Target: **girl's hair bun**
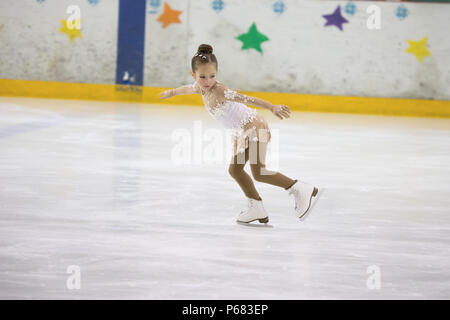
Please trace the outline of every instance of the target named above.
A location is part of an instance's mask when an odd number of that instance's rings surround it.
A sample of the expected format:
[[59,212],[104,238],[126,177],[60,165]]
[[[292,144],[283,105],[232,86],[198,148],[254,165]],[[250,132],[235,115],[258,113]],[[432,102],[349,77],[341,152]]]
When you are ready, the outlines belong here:
[[196,54],[192,57],[191,64],[192,72],[196,72],[198,66],[202,64],[210,63],[214,63],[217,71],[218,65],[217,59],[213,53],[213,48],[211,45],[207,44],[201,44],[198,48],[198,50]]
[[198,48],[198,52],[196,53],[201,54],[212,54],[213,52],[213,50],[212,46],[211,46],[207,44],[201,44]]

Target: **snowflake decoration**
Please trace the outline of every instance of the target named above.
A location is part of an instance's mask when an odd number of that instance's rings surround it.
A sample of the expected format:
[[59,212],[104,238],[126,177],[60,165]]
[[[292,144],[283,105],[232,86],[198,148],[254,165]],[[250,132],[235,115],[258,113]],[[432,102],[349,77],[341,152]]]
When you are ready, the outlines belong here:
[[149,6],[153,9],[148,12],[152,14],[153,14],[157,13],[157,9],[160,7],[161,3],[161,1],[159,0],[149,0]]
[[356,10],[356,5],[351,1],[347,3],[344,8],[345,8],[345,13],[352,16],[355,14]]
[[395,13],[397,17],[401,20],[403,20],[408,16],[409,12],[407,8],[403,5],[399,5],[401,6],[397,7]]
[[225,3],[221,0],[213,0],[212,3],[212,9],[216,11],[217,12],[218,12],[222,11],[225,5]]
[[99,2],[99,0],[88,0],[89,4],[93,6],[97,5]]
[[154,8],[158,8],[161,4],[161,1],[159,0],[150,0],[149,3],[150,6]]
[[286,7],[284,3],[281,1],[276,1],[272,6],[274,12],[280,15],[283,13],[284,13]]

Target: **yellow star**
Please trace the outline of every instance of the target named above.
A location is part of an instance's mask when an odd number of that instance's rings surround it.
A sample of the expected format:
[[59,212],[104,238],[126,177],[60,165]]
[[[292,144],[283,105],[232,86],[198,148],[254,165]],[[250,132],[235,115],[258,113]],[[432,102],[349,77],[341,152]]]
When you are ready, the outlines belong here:
[[179,19],[179,15],[183,12],[178,10],[173,10],[165,1],[164,6],[164,12],[156,20],[163,23],[162,27],[165,28],[170,24],[173,23],[181,23],[181,20]]
[[80,19],[78,19],[74,21],[75,22],[71,25],[70,26],[66,20],[60,20],[63,26],[58,31],[62,32],[67,34],[72,42],[74,42],[75,37],[83,38],[82,37],[81,33],[78,28],[80,24]]
[[428,51],[426,47],[427,37],[425,37],[419,41],[407,40],[410,46],[405,52],[414,53],[420,62],[424,56],[430,56],[430,52]]

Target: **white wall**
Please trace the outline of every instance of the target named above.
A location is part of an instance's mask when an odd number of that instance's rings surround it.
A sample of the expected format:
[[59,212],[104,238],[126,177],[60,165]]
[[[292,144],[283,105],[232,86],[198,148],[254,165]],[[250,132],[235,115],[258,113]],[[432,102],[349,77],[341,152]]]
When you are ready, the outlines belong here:
[[[86,83],[115,83],[115,74],[117,43],[118,0],[100,1],[98,5],[92,7],[87,0],[47,0],[41,4],[35,0],[0,0],[0,78],[9,79],[39,80]],[[81,29],[82,39],[78,38],[72,43],[67,35],[58,31],[62,26],[60,20],[67,20],[70,15],[66,11],[70,5],[78,5],[81,10]]]
[[[163,10],[163,0],[156,13],[148,13],[151,9],[147,0],[144,78],[144,86],[171,87],[193,82],[190,76],[190,62],[200,43],[212,44],[220,64],[218,79],[233,89],[248,91],[268,91],[319,94],[437,99],[450,100],[450,41],[447,33],[450,28],[450,4],[411,3],[356,1],[357,11],[352,17],[343,11],[347,1],[309,1],[285,0],[286,11],[280,15],[272,11],[273,0],[254,0],[250,1],[224,0],[225,6],[221,12],[213,11],[210,0],[166,0],[172,8],[184,11],[180,16],[182,24],[170,24],[166,29],[156,20]],[[47,0],[43,3],[23,0],[0,0],[0,78],[99,83],[115,83],[117,42],[118,0],[104,0],[92,7],[87,0]],[[65,11],[69,4],[78,4],[82,10],[82,38],[71,43],[67,36],[59,32],[60,20],[68,17]],[[262,43],[263,54],[253,50],[241,50],[242,42],[234,38],[246,32],[254,21],[258,29],[271,40]],[[427,47],[431,54],[420,62],[413,54],[405,52],[409,45],[407,40],[418,40],[428,36]],[[351,22],[344,24],[342,32],[334,26],[324,27],[326,21],[322,15],[331,13],[340,4],[343,16]],[[370,30],[365,26],[369,15],[365,10],[371,3],[381,7],[381,30]],[[410,15],[404,20],[397,18],[394,12],[399,5],[407,6]]]
[[[213,45],[219,64],[219,79],[235,89],[253,91],[266,91],[357,96],[374,96],[435,99],[450,99],[450,43],[447,31],[450,27],[450,4],[403,3],[409,10],[409,15],[404,21],[396,17],[395,10],[401,4],[380,2],[355,2],[357,10],[354,16],[345,15],[343,8],[348,2],[342,1],[305,1],[285,0],[286,11],[281,15],[274,13],[271,6],[275,1],[270,0],[248,1],[228,0],[224,10],[219,13],[212,11],[209,0],[191,1],[189,12],[184,11],[180,17],[183,22],[189,21],[188,30],[184,25],[172,24],[163,29],[157,21],[149,20],[147,30],[153,30],[152,36],[147,37],[147,48],[157,48],[159,58],[146,66],[145,83],[155,86],[168,86],[179,85],[190,81],[190,61],[200,43],[208,43]],[[241,51],[242,42],[234,38],[248,31],[254,21],[259,31],[271,39],[262,43],[263,54],[254,49]],[[404,51],[409,47],[407,40],[419,40],[428,36],[427,47],[432,54],[420,61],[412,54]],[[342,14],[350,22],[344,24],[342,32],[334,26],[324,27],[326,21],[321,15],[332,13],[339,4]],[[381,30],[369,30],[365,24],[369,15],[366,10],[371,3],[381,7]],[[171,7],[185,11],[185,1],[173,1]]]

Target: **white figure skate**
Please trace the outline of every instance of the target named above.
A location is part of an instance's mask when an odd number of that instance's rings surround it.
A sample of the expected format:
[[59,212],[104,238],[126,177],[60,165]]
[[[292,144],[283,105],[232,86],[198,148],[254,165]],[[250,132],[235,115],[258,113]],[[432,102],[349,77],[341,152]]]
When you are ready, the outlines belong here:
[[265,209],[263,205],[262,200],[258,200],[250,198],[246,198],[248,199],[248,208],[246,211],[244,210],[241,211],[237,219],[237,222],[242,223],[249,223],[253,221],[257,220],[261,223],[266,223],[269,221],[268,214]]
[[295,200],[295,211],[297,216],[300,220],[304,220],[311,208],[312,198],[318,194],[318,188],[312,185],[304,183],[300,181],[298,181],[287,190],[289,195],[294,194]]

